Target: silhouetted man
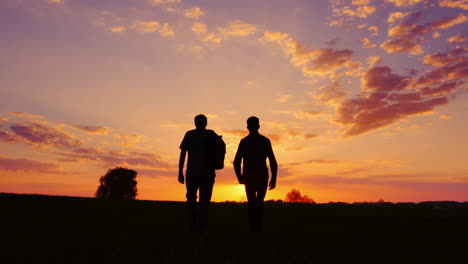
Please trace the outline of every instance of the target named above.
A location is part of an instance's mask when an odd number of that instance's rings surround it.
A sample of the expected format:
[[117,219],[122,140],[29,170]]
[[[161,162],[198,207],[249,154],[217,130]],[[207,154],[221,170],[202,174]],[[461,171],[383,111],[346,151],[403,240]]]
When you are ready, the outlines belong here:
[[[274,189],[276,185],[277,169],[277,163],[272,148],[271,144],[269,139],[258,132],[260,126],[258,117],[253,116],[247,119],[247,127],[249,131],[249,135],[242,139],[239,145],[234,161],[234,167],[239,183],[245,184],[245,188],[248,202],[248,209],[249,227],[250,231],[261,231],[263,220],[263,205],[268,185],[270,190]],[[266,160],[268,157],[272,176],[269,185],[268,183],[269,174]],[[243,162],[243,168],[241,174],[241,159]]]
[[[194,231],[198,229],[205,230],[208,223],[208,210],[212,194],[215,177],[215,170],[209,157],[207,146],[209,142],[210,136],[214,134],[214,131],[206,129],[207,123],[207,118],[203,115],[198,115],[194,118],[196,129],[186,132],[180,146],[181,152],[179,162],[179,170],[178,181],[183,184],[186,179],[186,193],[188,212],[189,230]],[[184,178],[183,170],[187,151],[188,157],[186,173],[186,177]],[[199,192],[199,208],[197,208],[197,192]]]

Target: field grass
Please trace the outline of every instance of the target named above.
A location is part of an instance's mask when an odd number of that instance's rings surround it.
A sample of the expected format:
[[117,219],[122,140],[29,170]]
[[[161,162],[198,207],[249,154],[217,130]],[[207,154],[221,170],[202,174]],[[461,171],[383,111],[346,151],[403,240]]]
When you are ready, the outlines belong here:
[[225,203],[213,203],[210,212],[210,227],[205,234],[187,232],[185,204],[180,202],[146,201],[110,201],[88,198],[29,195],[0,194],[1,230],[1,255],[2,263],[109,263],[113,262],[140,263],[356,263],[466,263],[468,256],[468,203],[372,204],[347,204],[337,203],[310,205],[297,204],[267,203],[265,209],[265,230],[261,233],[247,233],[247,204]]

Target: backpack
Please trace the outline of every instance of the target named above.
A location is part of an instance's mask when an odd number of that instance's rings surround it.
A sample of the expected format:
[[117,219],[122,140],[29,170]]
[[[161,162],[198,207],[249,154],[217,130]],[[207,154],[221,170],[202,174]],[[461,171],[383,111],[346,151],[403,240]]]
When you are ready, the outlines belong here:
[[224,162],[226,150],[226,145],[222,138],[222,136],[216,134],[214,131],[210,130],[211,131],[208,143],[208,153],[210,162],[215,170],[220,170],[224,168]]

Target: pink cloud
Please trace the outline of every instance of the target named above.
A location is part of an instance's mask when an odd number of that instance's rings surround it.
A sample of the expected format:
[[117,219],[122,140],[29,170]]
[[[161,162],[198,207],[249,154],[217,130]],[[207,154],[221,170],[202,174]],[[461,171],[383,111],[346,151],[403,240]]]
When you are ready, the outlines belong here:
[[323,49],[315,50],[316,57],[309,62],[302,70],[308,75],[324,75],[333,73],[342,68],[347,66],[350,61],[351,63],[354,53],[354,52],[348,49],[338,50],[327,48],[329,49]]
[[338,122],[346,125],[350,125],[350,128],[346,131],[345,136],[356,136],[378,128],[384,127],[392,123],[416,114],[420,114],[433,111],[436,106],[444,105],[448,103],[448,99],[444,97],[435,98],[421,101],[406,101],[388,102],[383,100],[387,95],[378,95],[380,96],[360,97],[347,100],[339,107],[338,114],[339,117]]
[[392,69],[386,66],[376,66],[367,70],[363,78],[362,79],[362,83],[365,89],[384,92],[393,91],[397,91],[405,89],[408,87],[412,80],[412,78],[407,76],[403,76],[398,74],[392,73]]
[[156,168],[158,169],[165,168],[165,169],[175,167],[175,165],[172,165],[163,160],[163,157],[152,153],[138,152],[133,152],[111,151],[105,152],[99,149],[91,147],[83,147],[74,149],[71,152],[57,153],[65,158],[60,159],[61,161],[68,162],[77,162],[87,160],[98,162],[102,167],[129,166],[137,167]]
[[338,81],[334,81],[329,84],[326,85],[319,88],[319,92],[312,96],[316,99],[321,103],[323,104],[327,104],[332,102],[336,102],[340,101],[345,98],[348,94],[340,84]]
[[43,173],[58,173],[57,170],[59,167],[55,164],[50,163],[42,162],[26,159],[16,159],[4,157],[0,156],[0,170],[9,171],[31,171]]
[[318,137],[318,135],[317,134],[307,133],[305,134],[304,135],[304,139],[312,139]]
[[468,2],[465,0],[443,0],[438,4],[442,7],[457,8],[468,10]]
[[446,53],[437,53],[424,56],[423,63],[436,67],[419,77],[406,76],[395,73],[387,66],[376,66],[369,68],[361,79],[362,87],[362,92],[354,97],[341,102],[337,109],[337,122],[349,127],[344,136],[354,136],[387,126],[393,123],[411,116],[431,112],[437,107],[448,103],[448,94],[455,92],[465,84],[463,79],[468,77],[468,59],[466,55],[467,50],[463,48],[456,48]]
[[103,135],[107,135],[109,133],[110,129],[105,127],[99,126],[79,125],[72,125],[71,127],[82,130],[91,134]]
[[1,141],[12,144],[12,143],[16,143],[20,141],[20,138],[19,138],[12,133],[7,131],[0,131],[0,141]]
[[463,55],[467,52],[465,48],[456,48],[451,51],[447,53],[438,53],[426,55],[423,60],[423,63],[429,65],[436,67],[446,66],[454,63],[466,61],[466,59]]
[[465,35],[461,33],[458,34],[454,36],[449,38],[448,41],[449,42],[451,43],[464,42],[468,40],[468,36]]
[[424,59],[424,63],[437,67],[435,69],[427,72],[417,80],[416,85],[420,86],[423,85],[429,85],[443,81],[447,80],[452,81],[458,81],[464,78],[468,78],[468,62],[467,49],[460,48],[456,48],[451,51],[447,53],[438,53],[426,56]]
[[33,119],[44,118],[44,116],[38,115],[34,115],[29,113],[19,112],[10,112],[10,114],[20,117],[30,118]]
[[389,53],[393,53],[398,52],[398,53],[407,52],[416,55],[423,53],[423,49],[421,45],[425,40],[424,36],[428,34],[436,32],[437,30],[446,29],[468,21],[468,19],[465,15],[461,13],[456,16],[443,18],[434,22],[425,24],[417,24],[417,22],[424,17],[423,12],[411,12],[411,13],[403,15],[404,16],[400,24],[388,29],[388,35],[390,38],[382,43],[381,47]]
[[41,147],[47,146],[62,147],[78,147],[83,145],[83,141],[78,140],[74,140],[72,136],[56,128],[44,126],[44,125],[36,123],[30,124],[14,124],[10,126],[11,131],[18,137],[24,141],[33,145]]
[[463,82],[448,82],[450,83],[446,83],[439,85],[440,86],[434,88],[432,87],[425,87],[420,90],[422,95],[439,96],[444,95],[448,93],[454,92],[455,90],[463,85]]
[[331,75],[343,68],[348,68],[348,71],[352,72],[359,66],[359,62],[353,61],[354,51],[347,49],[334,49],[330,48],[320,49],[309,49],[297,41],[292,38],[287,34],[278,32],[265,32],[263,36],[258,40],[264,44],[271,43],[275,43],[281,46],[285,54],[291,57],[290,62],[297,67],[301,67],[304,75],[309,76],[317,75],[323,77]]

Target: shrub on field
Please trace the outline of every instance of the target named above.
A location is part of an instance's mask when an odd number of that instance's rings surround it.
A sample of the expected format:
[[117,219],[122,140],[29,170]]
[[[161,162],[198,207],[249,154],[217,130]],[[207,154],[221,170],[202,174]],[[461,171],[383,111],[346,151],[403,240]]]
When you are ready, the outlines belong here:
[[97,190],[95,195],[97,198],[114,199],[134,199],[137,195],[137,180],[136,182],[137,171],[121,167],[117,167],[113,169],[109,169],[105,175],[100,178],[100,185]]
[[295,189],[292,189],[286,196],[285,202],[294,203],[311,203],[315,204],[315,201],[311,198],[306,195],[302,196],[299,190]]

